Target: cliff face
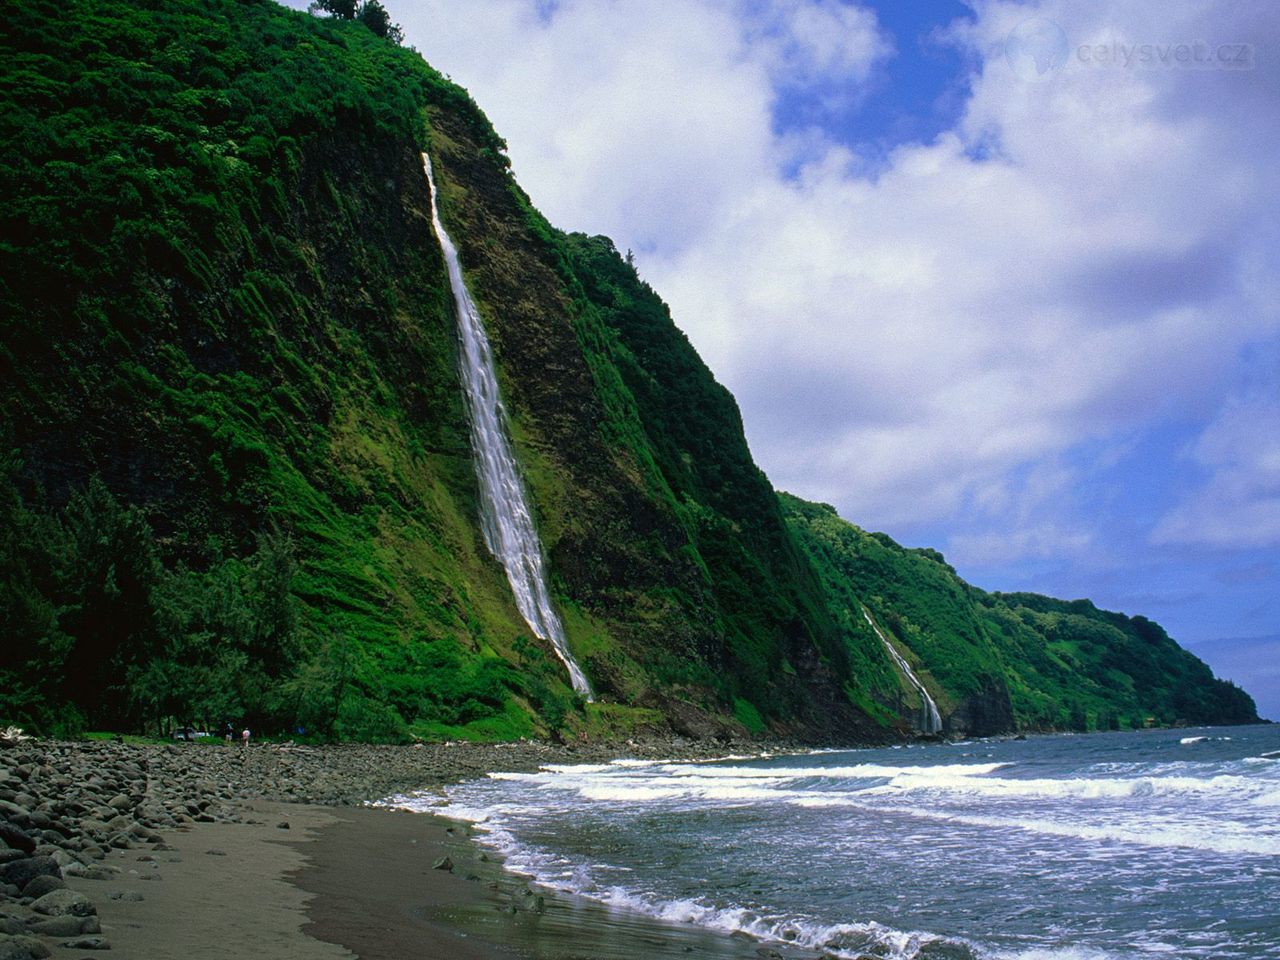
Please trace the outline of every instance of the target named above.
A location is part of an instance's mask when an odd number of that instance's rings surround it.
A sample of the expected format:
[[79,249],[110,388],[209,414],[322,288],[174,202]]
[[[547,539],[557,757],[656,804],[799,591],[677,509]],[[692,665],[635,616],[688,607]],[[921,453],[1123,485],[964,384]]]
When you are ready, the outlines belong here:
[[[856,737],[876,731],[841,689],[850,677],[843,648],[782,519],[772,488],[749,457],[734,399],[715,382],[658,300],[605,239],[563,235],[546,223],[510,177],[501,141],[469,98],[416,57],[351,24],[318,20],[265,2],[34,6],[14,17],[3,167],[9,197],[4,276],[30,280],[5,286],[4,395],[14,505],[67,527],[77,492],[99,477],[114,508],[133,510],[153,535],[158,584],[139,588],[144,609],[177,571],[206,587],[231,564],[251,562],[259,535],[276,531],[297,554],[289,592],[300,603],[294,656],[264,683],[321,676],[297,697],[337,705],[311,722],[353,736],[457,731],[507,736],[560,725],[623,730],[677,716],[711,731],[786,730]],[[476,497],[458,376],[453,314],[419,154],[435,158],[442,210],[492,338],[505,398],[572,647],[606,703],[583,712],[516,612],[503,577],[478,536]],[[200,668],[168,648],[156,617],[143,616],[146,641],[114,637],[101,652],[127,701],[87,717],[90,724],[191,707],[128,700],[143,663],[170,655],[178,672]],[[54,618],[59,644],[84,647],[73,626]],[[26,585],[36,595],[66,590],[54,574]],[[184,614],[183,624],[219,634],[227,624]],[[279,719],[288,711],[285,694],[258,708]],[[37,640],[12,669],[40,661]]]
[[[668,727],[699,736],[771,731],[850,741],[906,731],[913,695],[857,612],[862,602],[916,654],[954,731],[993,732],[1038,719],[1032,707],[1061,701],[1075,666],[1012,673],[1009,648],[1035,663],[1033,619],[1067,616],[1004,599],[989,610],[936,562],[876,564],[816,535],[805,504],[779,498],[749,455],[736,405],[672,322],[665,306],[605,238],[563,234],[546,223],[511,177],[501,140],[468,95],[421,61],[355,23],[328,22],[257,0],[22,4],[1,33],[0,136],[0,375],[5,455],[0,467],[0,624],[13,640],[0,655],[0,717],[57,729],[244,716],[260,724],[352,737],[598,735]],[[421,152],[433,156],[443,211],[492,341],[516,445],[570,644],[602,698],[598,705],[575,702],[554,656],[529,633],[480,534],[449,287],[431,221]]]

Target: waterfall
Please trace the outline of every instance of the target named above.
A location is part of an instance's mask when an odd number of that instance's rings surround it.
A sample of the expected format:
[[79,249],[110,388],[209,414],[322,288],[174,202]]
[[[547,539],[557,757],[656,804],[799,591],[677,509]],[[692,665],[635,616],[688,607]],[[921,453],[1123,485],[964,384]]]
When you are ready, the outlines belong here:
[[863,616],[899,668],[919,693],[922,699],[920,714],[920,727],[923,732],[931,735],[941,733],[942,724],[939,712],[935,703],[904,657],[897,651],[888,638],[872,618],[866,607],[862,607]]
[[444,228],[439,213],[436,188],[430,157],[422,154],[430,190],[432,222],[444,256],[456,308],[460,346],[460,369],[470,427],[471,444],[480,494],[481,524],[485,543],[504,568],[520,612],[534,634],[550,644],[568,670],[573,689],[590,700],[593,696],[586,676],[571,655],[562,624],[550,600],[543,554],[505,425],[506,419],[489,342],[481,318],[467,289],[455,246]]

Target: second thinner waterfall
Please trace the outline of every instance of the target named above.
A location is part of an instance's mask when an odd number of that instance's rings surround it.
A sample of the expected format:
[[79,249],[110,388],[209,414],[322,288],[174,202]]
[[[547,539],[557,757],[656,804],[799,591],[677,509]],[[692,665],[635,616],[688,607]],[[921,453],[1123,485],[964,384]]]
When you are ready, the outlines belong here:
[[574,690],[589,700],[593,697],[587,678],[570,653],[562,624],[550,600],[543,553],[505,426],[506,418],[489,343],[482,320],[466,286],[457,251],[440,218],[431,159],[424,152],[423,159],[430,190],[432,223],[444,256],[457,313],[461,376],[470,426],[470,438],[480,494],[481,522],[485,543],[504,568],[520,612],[536,636],[549,642],[568,670]]
[[943,725],[936,705],[906,660],[896,649],[872,618],[868,610],[863,606],[862,614],[873,631],[883,644],[891,657],[920,695],[922,700],[920,721],[921,731],[929,735],[941,733]]

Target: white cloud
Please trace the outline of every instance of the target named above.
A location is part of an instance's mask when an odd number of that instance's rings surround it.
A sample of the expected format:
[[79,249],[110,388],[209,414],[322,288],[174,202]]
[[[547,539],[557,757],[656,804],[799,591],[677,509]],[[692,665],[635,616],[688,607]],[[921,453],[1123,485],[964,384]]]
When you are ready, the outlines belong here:
[[403,15],[407,35],[428,60],[468,88],[509,143],[514,171],[540,208],[562,227],[603,232],[638,250],[678,250],[700,234],[707,220],[725,218],[739,185],[772,168],[777,150],[770,128],[772,50],[754,55],[744,42],[741,23],[720,3],[610,2],[564,1],[542,15],[536,4],[522,0],[468,0],[465,4],[438,2],[417,3]]
[[744,41],[769,69],[772,82],[780,86],[803,86],[822,81],[833,81],[841,87],[849,81],[866,81],[876,64],[892,53],[892,44],[879,30],[874,14],[868,9],[834,0],[771,0],[758,5],[741,5]]
[[[1095,5],[982,3],[950,32],[979,62],[960,123],[933,143],[901,145],[871,179],[850,150],[819,129],[779,136],[771,111],[788,85],[853,100],[893,49],[865,9],[833,2],[563,2],[548,10],[528,0],[435,0],[401,12],[411,43],[471,91],[510,143],[515,172],[540,208],[562,227],[607,233],[638,252],[641,270],[671,304],[677,321],[740,400],[753,450],[777,485],[834,503],[855,521],[872,526],[910,525],[955,516],[1017,469],[1052,460],[1079,444],[1176,417],[1202,423],[1216,406],[1242,347],[1277,331],[1276,202],[1277,77],[1261,62],[1253,72],[1088,66],[1073,59],[1049,82],[1027,84],[1003,59],[1003,37],[1033,12],[1060,22],[1072,42],[1241,41],[1274,46],[1277,18],[1231,5],[1125,0]],[[1029,554],[1087,542],[1089,534],[1052,517],[1005,535],[1006,543]]]
[[1078,507],[1076,491],[1086,472],[1051,459],[1036,464],[1014,476],[1006,476],[971,493],[969,516],[953,530],[947,545],[947,555],[954,562],[963,564],[998,565],[1013,559],[1063,559],[1076,557],[1095,547],[1095,535],[1085,524],[1073,519]]
[[1207,483],[1189,495],[1161,520],[1152,533],[1155,543],[1195,544],[1213,547],[1264,547],[1280,545],[1280,398],[1272,397],[1229,404],[1201,435],[1190,450],[1188,455],[1210,473]]

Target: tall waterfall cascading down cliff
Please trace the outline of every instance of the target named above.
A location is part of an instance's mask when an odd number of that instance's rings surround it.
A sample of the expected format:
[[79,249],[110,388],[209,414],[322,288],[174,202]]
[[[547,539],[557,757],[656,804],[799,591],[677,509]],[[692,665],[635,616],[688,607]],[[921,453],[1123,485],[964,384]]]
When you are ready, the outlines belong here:
[[931,735],[942,733],[942,722],[936,704],[903,656],[896,649],[873,619],[867,609],[863,606],[862,611],[864,618],[880,640],[895,663],[919,693],[922,699],[920,715],[920,728],[923,733]]
[[445,259],[457,313],[461,375],[470,426],[470,436],[480,496],[482,530],[486,544],[504,568],[520,613],[536,636],[548,642],[568,669],[573,689],[591,701],[592,693],[588,680],[570,652],[561,621],[552,604],[548,590],[545,561],[515,457],[505,429],[506,414],[500,395],[492,353],[482,320],[466,286],[456,247],[441,222],[430,156],[422,154],[431,194],[431,220]]

